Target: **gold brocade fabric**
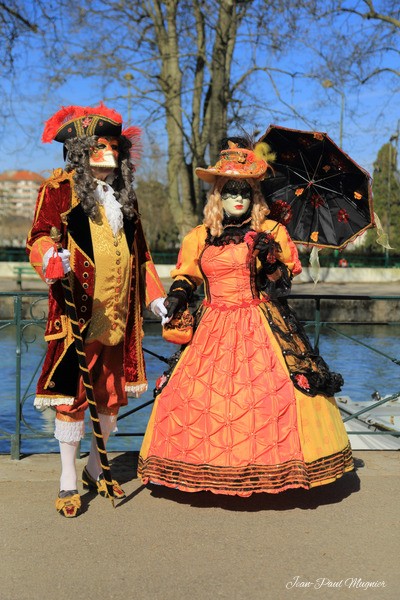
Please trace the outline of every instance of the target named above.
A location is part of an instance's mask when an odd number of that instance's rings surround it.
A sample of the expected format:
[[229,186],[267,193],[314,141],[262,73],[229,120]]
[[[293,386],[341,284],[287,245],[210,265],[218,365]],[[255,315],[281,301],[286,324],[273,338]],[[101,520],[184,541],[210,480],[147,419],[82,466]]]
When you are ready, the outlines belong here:
[[116,345],[123,341],[128,307],[130,272],[130,255],[123,228],[115,237],[110,227],[104,212],[104,207],[99,205],[99,215],[95,223],[90,219],[90,225],[96,269],[95,274],[95,284],[92,317],[85,343],[97,340],[106,345]]

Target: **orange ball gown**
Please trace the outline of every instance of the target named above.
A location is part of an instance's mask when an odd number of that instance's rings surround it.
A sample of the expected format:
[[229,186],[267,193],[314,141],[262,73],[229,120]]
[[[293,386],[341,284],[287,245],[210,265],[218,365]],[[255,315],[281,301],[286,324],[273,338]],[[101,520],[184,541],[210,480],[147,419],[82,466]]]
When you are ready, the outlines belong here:
[[[285,301],[273,300],[264,292],[256,291],[256,273],[261,267],[257,259],[250,259],[249,245],[243,236],[223,245],[207,244],[207,229],[202,225],[191,231],[183,242],[176,269],[172,273],[173,278],[205,284],[205,299],[198,311],[196,328],[191,342],[184,347],[174,367],[162,377],[140,453],[138,472],[144,484],[150,482],[190,492],[207,490],[219,494],[248,496],[256,492],[278,493],[291,488],[309,488],[332,482],[354,468],[350,445],[335,399],[325,392],[332,384],[332,374],[320,356],[315,354],[300,324]],[[279,243],[277,257],[290,276],[301,271],[296,248],[283,225],[267,220],[262,227]]]

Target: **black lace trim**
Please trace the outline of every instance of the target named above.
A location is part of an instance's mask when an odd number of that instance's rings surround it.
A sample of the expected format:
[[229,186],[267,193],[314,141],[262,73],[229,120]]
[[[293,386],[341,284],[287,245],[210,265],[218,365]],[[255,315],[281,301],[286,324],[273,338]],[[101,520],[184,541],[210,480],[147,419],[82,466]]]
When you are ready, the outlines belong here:
[[244,242],[244,238],[246,234],[251,230],[251,217],[242,222],[237,224],[232,223],[228,223],[224,225],[225,221],[223,222],[224,228],[223,233],[219,236],[212,236],[208,229],[205,244],[215,246],[224,246],[230,244],[239,244]]
[[277,298],[283,298],[289,296],[291,289],[291,284],[292,278],[286,265],[277,259],[276,263],[276,267],[280,269],[282,276],[276,281],[271,281],[267,276],[265,268],[260,269],[256,276],[256,289],[265,293],[272,299]]
[[172,284],[168,292],[168,296],[175,296],[184,295],[187,303],[190,303],[193,297],[193,293],[196,288],[195,284],[187,279],[176,279]]
[[265,313],[272,331],[281,348],[294,386],[307,395],[312,396],[320,394],[331,397],[340,391],[344,383],[341,373],[332,372],[324,360],[312,346],[304,328],[294,311],[290,308],[285,298],[260,305]]

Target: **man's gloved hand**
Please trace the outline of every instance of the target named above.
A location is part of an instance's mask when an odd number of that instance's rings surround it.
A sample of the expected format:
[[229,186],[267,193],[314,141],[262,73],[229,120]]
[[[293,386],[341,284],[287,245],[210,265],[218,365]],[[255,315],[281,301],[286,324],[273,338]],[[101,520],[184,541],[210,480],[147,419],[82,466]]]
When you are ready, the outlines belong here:
[[[64,275],[71,271],[70,263],[69,259],[70,255],[70,251],[66,249],[59,249],[58,252],[58,256],[61,260],[64,273]],[[50,259],[54,257],[55,253],[54,248],[49,248],[43,257],[42,262],[42,266],[43,274],[46,275],[46,270],[48,266]],[[46,278],[45,281],[49,284],[55,283],[57,280],[57,278],[50,279]]]
[[164,301],[164,304],[167,310],[167,321],[168,323],[177,312],[185,310],[187,306],[187,296],[184,291],[180,292],[181,291],[174,291],[173,293],[169,293],[167,297]]
[[161,322],[163,326],[167,322],[166,320],[167,312],[167,308],[165,307],[164,302],[165,298],[161,297],[159,297],[151,302],[149,306],[150,309],[153,314],[161,318]]

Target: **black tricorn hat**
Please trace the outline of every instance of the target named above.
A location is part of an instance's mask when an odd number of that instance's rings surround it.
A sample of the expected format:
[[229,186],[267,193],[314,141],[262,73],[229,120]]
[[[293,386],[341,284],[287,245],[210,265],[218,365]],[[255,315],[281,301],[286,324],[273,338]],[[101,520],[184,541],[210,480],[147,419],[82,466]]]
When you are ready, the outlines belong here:
[[114,110],[107,107],[102,103],[96,107],[87,107],[75,106],[63,107],[46,122],[42,138],[42,142],[51,142],[54,140],[63,143],[68,139],[77,137],[80,138],[94,135],[116,137],[120,136],[122,131],[122,118],[120,114]]

